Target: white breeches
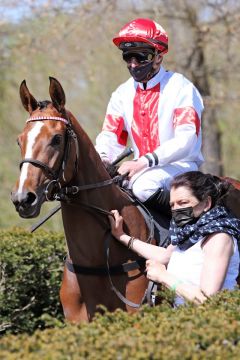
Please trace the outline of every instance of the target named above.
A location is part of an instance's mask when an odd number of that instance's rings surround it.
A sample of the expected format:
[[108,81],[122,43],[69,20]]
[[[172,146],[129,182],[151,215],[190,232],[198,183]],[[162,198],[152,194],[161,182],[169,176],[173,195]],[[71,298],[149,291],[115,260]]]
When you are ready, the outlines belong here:
[[128,188],[132,189],[133,193],[139,200],[143,202],[147,200],[151,196],[160,188],[165,188],[170,189],[170,184],[174,177],[182,173],[190,171],[198,171],[198,166],[193,162],[189,162],[187,163],[175,163],[170,165],[162,166],[158,166],[151,168],[146,169],[139,173],[134,175],[129,181]]

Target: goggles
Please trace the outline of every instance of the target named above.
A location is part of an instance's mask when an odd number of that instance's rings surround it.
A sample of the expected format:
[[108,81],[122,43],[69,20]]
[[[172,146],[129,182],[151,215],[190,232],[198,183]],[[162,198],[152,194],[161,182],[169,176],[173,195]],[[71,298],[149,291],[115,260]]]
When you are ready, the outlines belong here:
[[128,63],[132,61],[131,60],[133,57],[139,64],[147,62],[151,62],[154,59],[155,53],[156,52],[148,50],[146,51],[140,51],[136,52],[132,51],[125,51],[122,53],[122,57],[124,61]]

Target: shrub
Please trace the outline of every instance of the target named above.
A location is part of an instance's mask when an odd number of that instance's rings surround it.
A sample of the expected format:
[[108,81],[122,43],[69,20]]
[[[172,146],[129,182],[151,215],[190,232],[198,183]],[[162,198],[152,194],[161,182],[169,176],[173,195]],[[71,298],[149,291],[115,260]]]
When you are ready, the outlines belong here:
[[62,329],[48,329],[41,332],[37,330],[33,336],[21,335],[17,336],[9,335],[4,337],[0,343],[1,355],[5,360],[22,359],[34,360],[39,359],[43,360],[60,359],[103,359],[108,360],[117,359],[121,360],[128,359],[144,360],[149,359],[165,359],[169,360],[196,359],[208,360],[217,359],[239,359],[240,349],[240,303],[239,290],[231,292],[223,291],[200,306],[189,305],[173,309],[165,303],[154,308],[143,307],[138,314],[130,315],[120,310],[111,313],[107,312],[103,315],[97,315],[92,323],[75,326],[69,325]]
[[0,270],[0,286],[1,290],[0,297],[0,310],[1,332],[7,331],[15,333],[22,332],[32,333],[35,329],[42,329],[57,324],[63,320],[63,316],[59,298],[59,292],[63,267],[63,258],[66,253],[63,234],[48,232],[38,230],[36,233],[32,234],[20,229],[15,229],[11,231],[1,231],[0,250],[1,255]]
[[130,315],[120,310],[110,313],[101,308],[102,315],[98,314],[92,323],[75,326],[65,325],[59,299],[59,290],[61,281],[65,251],[64,236],[60,234],[38,230],[34,235],[20,229],[9,231],[1,231],[0,252],[1,252],[0,313],[1,328],[5,334],[0,343],[0,357],[6,360],[21,359],[40,359],[44,360],[59,359],[133,359],[210,359],[239,359],[240,347],[240,301],[239,290],[231,292],[223,291],[210,299],[202,305],[197,307],[192,304],[175,309],[171,308],[172,292],[166,291],[161,297],[161,304],[154,308],[142,307],[138,313]]

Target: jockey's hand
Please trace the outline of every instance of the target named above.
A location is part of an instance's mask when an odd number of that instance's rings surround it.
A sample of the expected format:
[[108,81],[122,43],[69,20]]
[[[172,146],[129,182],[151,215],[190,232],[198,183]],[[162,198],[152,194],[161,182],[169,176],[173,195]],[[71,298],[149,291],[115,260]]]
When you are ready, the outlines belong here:
[[125,234],[123,230],[123,217],[119,214],[118,210],[112,210],[111,213],[113,214],[113,218],[112,216],[109,216],[109,220],[111,225],[111,230],[112,234],[116,239],[120,240],[121,235]]
[[148,160],[144,157],[140,157],[139,159],[135,161],[136,160],[127,161],[123,162],[120,166],[118,170],[118,173],[121,175],[128,173],[128,177],[129,179],[134,175],[144,169],[148,167]]
[[146,263],[147,278],[155,282],[161,283],[167,271],[166,270],[166,266],[159,262],[160,261],[152,260],[147,260]]

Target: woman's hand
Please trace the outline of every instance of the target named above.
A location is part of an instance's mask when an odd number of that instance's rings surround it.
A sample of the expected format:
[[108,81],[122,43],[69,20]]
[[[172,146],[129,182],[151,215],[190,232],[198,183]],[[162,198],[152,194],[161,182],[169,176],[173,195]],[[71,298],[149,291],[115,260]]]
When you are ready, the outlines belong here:
[[147,260],[146,262],[147,278],[155,282],[161,283],[163,279],[165,274],[167,273],[166,266],[156,260]]
[[113,218],[112,216],[109,216],[109,220],[111,225],[111,230],[112,234],[116,239],[120,240],[120,237],[125,234],[123,231],[123,217],[119,214],[118,210],[112,210],[111,213],[113,214]]
[[[147,260],[146,263],[147,277],[148,279],[158,283],[162,283],[165,286],[173,290],[173,286],[175,285],[174,291],[176,291],[177,295],[183,298],[191,301],[196,304],[200,304],[204,302],[208,297],[198,286],[188,284],[184,284],[175,277],[167,272],[166,267],[158,261],[154,260]],[[175,287],[177,283],[177,288]]]

